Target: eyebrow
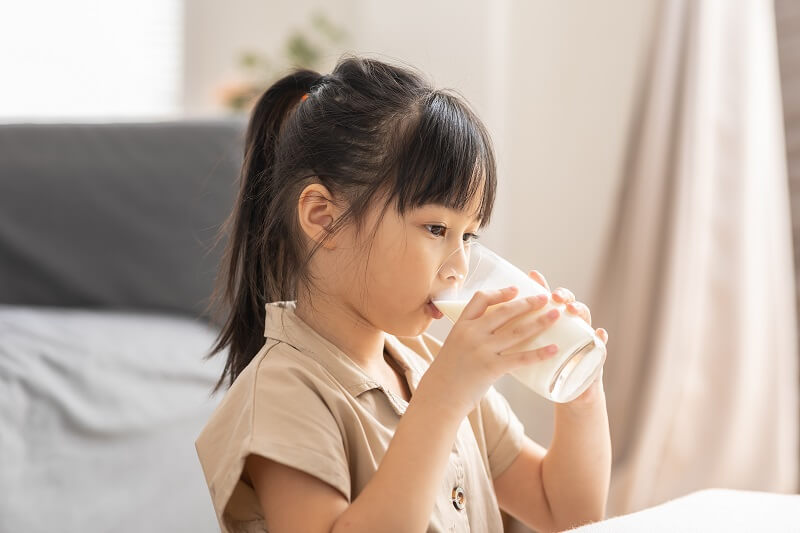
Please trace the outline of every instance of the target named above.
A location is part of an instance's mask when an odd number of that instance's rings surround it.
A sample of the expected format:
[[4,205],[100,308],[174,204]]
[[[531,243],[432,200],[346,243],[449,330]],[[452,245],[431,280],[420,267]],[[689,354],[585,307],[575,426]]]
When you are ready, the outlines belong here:
[[[461,215],[461,212],[455,209],[450,208],[439,204],[433,204],[437,207],[442,208],[448,211],[457,215]],[[472,222],[475,223],[480,224],[481,220],[480,221],[479,213],[476,213],[472,219]]]

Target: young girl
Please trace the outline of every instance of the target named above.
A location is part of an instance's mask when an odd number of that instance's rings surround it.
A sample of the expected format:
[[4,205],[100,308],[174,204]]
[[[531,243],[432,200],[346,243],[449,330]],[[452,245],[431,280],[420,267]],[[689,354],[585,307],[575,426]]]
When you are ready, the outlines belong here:
[[[515,289],[477,292],[443,344],[424,331],[441,313],[429,302],[432,294],[462,277],[474,233],[489,223],[496,191],[496,163],[487,130],[463,100],[451,92],[434,89],[415,69],[345,54],[329,76],[298,69],[276,82],[259,98],[249,121],[238,203],[226,226],[231,230],[224,265],[223,288],[231,310],[210,356],[228,347],[228,360],[215,392],[228,376],[229,388],[195,443],[222,531],[229,532],[502,532],[501,508],[538,531],[554,531],[603,518],[610,474],[610,438],[601,379],[572,403],[555,405],[555,433],[549,451],[525,436],[521,423],[492,384],[509,370],[551,356],[554,347],[499,356],[498,352],[540,334],[559,314],[532,319],[548,298],[514,299]],[[563,288],[551,296],[590,323],[589,309]],[[501,327],[521,314],[526,316],[518,328]],[[546,281],[535,271],[530,274],[546,287]],[[496,313],[483,314],[490,305],[498,305]]]

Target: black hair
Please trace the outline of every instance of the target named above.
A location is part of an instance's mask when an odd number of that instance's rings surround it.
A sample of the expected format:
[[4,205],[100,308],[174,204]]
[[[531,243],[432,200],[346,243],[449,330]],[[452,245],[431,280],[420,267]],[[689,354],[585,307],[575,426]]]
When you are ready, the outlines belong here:
[[[297,290],[311,291],[314,282],[307,266],[315,251],[346,224],[353,224],[357,236],[369,206],[380,198],[385,199],[379,221],[391,205],[401,216],[409,210],[432,203],[463,212],[477,193],[481,195],[477,216],[483,228],[490,222],[496,191],[496,161],[488,131],[463,97],[451,89],[435,89],[416,68],[344,53],[330,74],[324,75],[300,67],[274,82],[257,100],[249,118],[237,202],[217,238],[229,236],[210,305],[223,303],[226,318],[208,358],[228,347],[227,363],[214,389],[215,393],[228,376],[230,386],[264,344],[265,303],[296,299]],[[297,213],[298,199],[305,186],[315,182],[324,185],[343,205],[343,214],[329,226],[327,234],[309,250],[300,235]]]

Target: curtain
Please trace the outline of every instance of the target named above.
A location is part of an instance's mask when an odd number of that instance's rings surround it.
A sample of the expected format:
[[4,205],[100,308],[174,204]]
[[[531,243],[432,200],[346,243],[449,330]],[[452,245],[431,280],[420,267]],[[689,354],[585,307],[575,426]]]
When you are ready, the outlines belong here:
[[800,303],[800,4],[795,0],[776,0],[775,9],[784,114],[784,123],[785,131],[793,234],[796,292],[796,301]]
[[609,353],[604,372],[614,454],[608,516],[632,512],[696,490],[713,487],[795,492],[798,484],[798,368],[796,308],[786,162],[773,4],[766,0],[664,0],[630,131],[615,219],[590,305],[594,323],[610,331]]

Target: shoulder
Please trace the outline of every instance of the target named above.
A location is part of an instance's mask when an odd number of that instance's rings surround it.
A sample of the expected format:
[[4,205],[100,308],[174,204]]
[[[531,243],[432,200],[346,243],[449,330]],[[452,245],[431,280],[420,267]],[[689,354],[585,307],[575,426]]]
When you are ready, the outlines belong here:
[[228,419],[229,411],[241,412],[243,408],[252,408],[264,394],[273,395],[290,390],[329,388],[334,385],[335,380],[328,370],[315,359],[287,343],[273,339],[269,339],[237,377],[220,402],[212,415],[211,420],[218,418]]
[[336,388],[335,381],[322,365],[290,345],[270,338],[235,380],[218,404],[197,438],[195,444],[201,460],[218,455],[221,442],[243,442],[252,438],[257,411],[259,420],[269,412],[276,416],[285,411],[289,417],[298,405],[306,405],[311,402],[318,403],[325,392]]

